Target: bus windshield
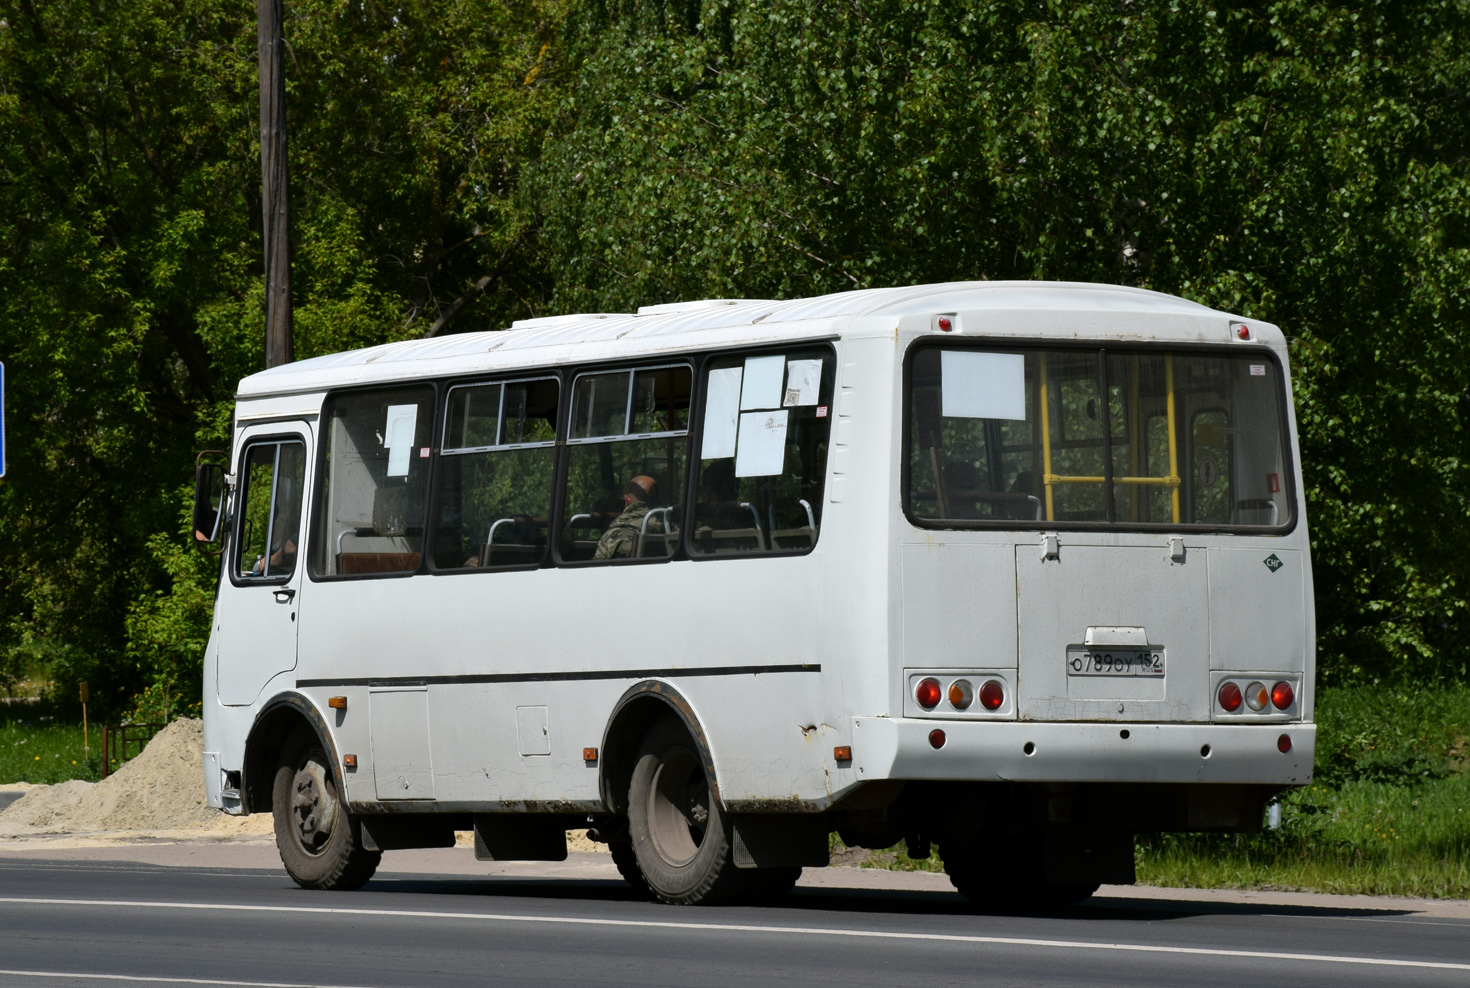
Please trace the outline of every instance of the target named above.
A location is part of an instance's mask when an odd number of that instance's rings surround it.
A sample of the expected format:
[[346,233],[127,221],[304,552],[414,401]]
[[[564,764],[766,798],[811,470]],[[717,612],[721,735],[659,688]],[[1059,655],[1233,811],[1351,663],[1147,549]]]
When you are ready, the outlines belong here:
[[952,528],[1006,525],[1244,528],[1287,528],[1292,521],[1281,375],[1277,363],[1263,352],[1064,347],[992,349],[924,346],[913,355],[907,388],[905,509],[916,524]]

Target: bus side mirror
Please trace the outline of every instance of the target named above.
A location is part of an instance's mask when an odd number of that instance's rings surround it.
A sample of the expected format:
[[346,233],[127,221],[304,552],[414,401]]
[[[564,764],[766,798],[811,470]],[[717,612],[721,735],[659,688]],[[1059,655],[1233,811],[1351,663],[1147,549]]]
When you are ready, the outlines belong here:
[[214,554],[223,550],[223,521],[225,497],[225,463],[217,460],[206,460],[205,457],[226,455],[221,452],[212,450],[200,453],[196,460],[196,480],[192,522],[193,533],[196,546],[203,550]]

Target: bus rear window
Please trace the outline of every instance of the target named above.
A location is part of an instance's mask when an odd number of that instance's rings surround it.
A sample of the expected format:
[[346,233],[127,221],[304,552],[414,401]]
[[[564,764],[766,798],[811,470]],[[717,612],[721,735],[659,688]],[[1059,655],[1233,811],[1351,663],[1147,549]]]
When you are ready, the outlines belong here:
[[924,347],[913,355],[908,385],[906,511],[917,523],[956,527],[1003,523],[1012,525],[1278,527],[1291,523],[1281,379],[1277,364],[1262,353],[1071,348],[989,349]]

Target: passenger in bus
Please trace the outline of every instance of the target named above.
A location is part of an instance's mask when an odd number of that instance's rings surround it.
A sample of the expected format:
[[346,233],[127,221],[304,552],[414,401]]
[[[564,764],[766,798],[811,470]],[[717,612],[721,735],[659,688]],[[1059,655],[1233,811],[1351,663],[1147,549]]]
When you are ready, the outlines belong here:
[[[637,554],[637,543],[646,516],[656,506],[657,484],[654,478],[644,475],[635,477],[626,484],[623,496],[624,509],[601,535],[593,558],[599,560],[630,558]],[[650,532],[657,526],[658,533],[663,535],[663,527],[655,518],[649,525]]]
[[[284,541],[269,557],[268,563],[270,575],[279,575],[284,572],[293,571],[297,548],[294,534],[286,537]],[[256,560],[250,574],[256,576],[266,575],[267,558],[263,556]]]

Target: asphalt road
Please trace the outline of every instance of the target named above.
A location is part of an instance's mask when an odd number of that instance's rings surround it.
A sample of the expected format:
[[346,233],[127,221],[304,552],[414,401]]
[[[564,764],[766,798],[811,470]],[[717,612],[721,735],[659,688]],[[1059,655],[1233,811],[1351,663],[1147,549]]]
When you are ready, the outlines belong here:
[[946,985],[1171,986],[1470,986],[1470,919],[1392,907],[1299,906],[1159,899],[1096,898],[1074,909],[1043,915],[984,915],[950,892],[799,888],[778,906],[681,909],[639,901],[616,879],[387,874],[356,894],[299,891],[279,870],[0,857],[0,985],[322,985],[388,988],[452,985],[559,985],[762,986],[796,983],[845,986]]

